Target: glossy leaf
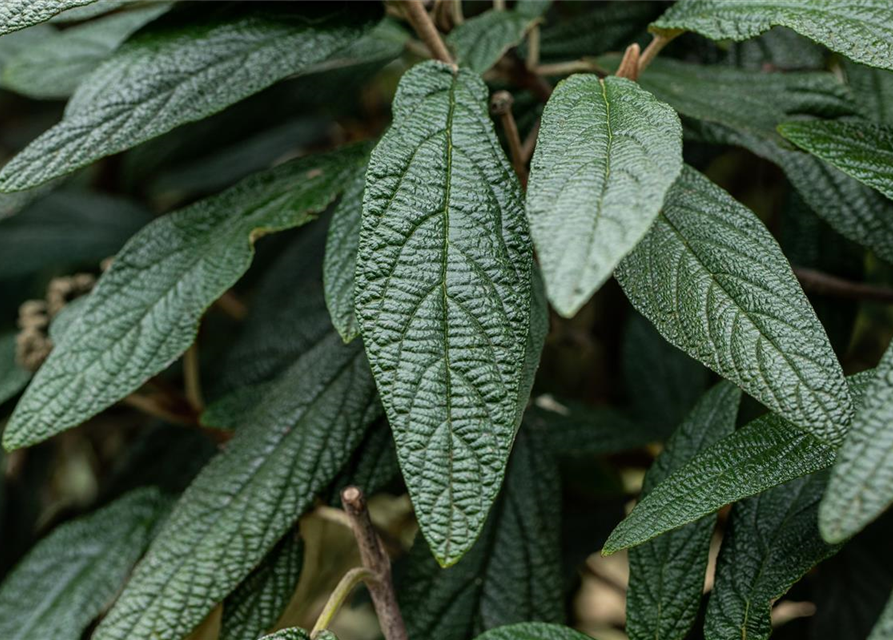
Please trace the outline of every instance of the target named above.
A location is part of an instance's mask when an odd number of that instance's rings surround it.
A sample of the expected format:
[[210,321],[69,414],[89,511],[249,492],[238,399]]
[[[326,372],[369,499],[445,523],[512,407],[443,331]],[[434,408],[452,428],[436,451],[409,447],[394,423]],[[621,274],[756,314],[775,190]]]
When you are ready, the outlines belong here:
[[18,365],[16,361],[16,332],[0,334],[0,405],[16,395],[26,386],[31,377],[31,373]]
[[[627,596],[627,615],[626,632],[632,640],[648,639],[681,640],[686,637],[695,620],[701,600],[711,538],[716,522],[715,516],[707,516],[676,530],[669,532],[631,550],[629,554],[630,575]],[[731,384],[723,382],[708,391],[673,435],[645,477],[643,496],[665,479],[680,469],[694,457],[734,431],[741,392]]]
[[531,168],[527,200],[528,219],[552,305],[562,316],[572,317],[612,273],[620,260],[638,243],[657,216],[667,192],[682,168],[682,130],[676,112],[628,79],[611,77],[601,80],[597,76],[579,74],[558,84],[544,111]]
[[48,20],[66,10],[91,4],[97,0],[5,0],[0,7],[0,35],[10,33]]
[[80,84],[67,106],[63,120],[34,141],[0,171],[0,191],[16,191],[32,187],[87,165],[102,157],[123,151],[183,124],[202,119],[287,77],[310,71],[366,32],[378,8],[365,4],[349,9],[339,4],[329,3],[303,11],[266,12],[238,7],[210,17],[204,12],[197,12],[193,21],[185,24],[171,20],[139,33]]
[[425,62],[403,75],[394,103],[394,122],[372,154],[367,173],[357,272],[357,311],[370,363],[395,436],[402,469],[423,533],[442,565],[454,564],[475,541],[499,488],[514,435],[522,383],[530,317],[531,252],[518,182],[497,140],[488,111],[488,90],[479,77],[466,70],[453,71],[443,63]]
[[133,492],[94,513],[60,526],[32,549],[0,586],[0,636],[7,640],[32,640],[36,638],[51,638],[59,640],[79,640],[91,621],[100,614],[117,594],[133,566],[148,544],[156,524],[166,511],[168,504],[155,489],[142,489]]
[[828,478],[825,471],[784,484],[734,505],[728,530],[725,535],[717,561],[715,582],[709,599],[703,635],[709,640],[722,640],[735,637],[750,640],[768,640],[772,630],[770,619],[771,604],[817,564],[837,551],[836,547],[826,544],[818,532],[818,506]]
[[506,626],[491,630],[479,636],[475,640],[591,640],[589,637],[568,627],[557,625],[532,622]]
[[37,45],[26,48],[7,63],[3,70],[2,85],[23,95],[38,99],[60,99],[69,97],[84,78],[106,59],[132,34],[168,10],[171,5],[167,3],[157,3],[112,15],[55,33],[44,39]]
[[812,0],[806,3],[799,0],[768,0],[756,3],[715,0],[685,0],[668,9],[660,18],[651,25],[651,29],[658,32],[682,30],[693,31],[715,40],[743,40],[754,37],[774,26],[787,27],[826,46],[831,50],[868,65],[893,70],[893,7],[885,0],[862,0],[855,2],[840,0]]
[[865,184],[878,190],[889,198],[893,199],[893,129],[869,123],[856,122],[812,121],[786,123],[779,126],[780,134],[798,146]]
[[380,411],[373,383],[360,344],[345,346],[333,330],[285,371],[268,390],[268,395],[246,422],[238,428],[224,450],[207,465],[183,495],[118,600],[95,633],[94,640],[153,640],[159,637],[183,637],[201,622],[216,604],[242,582],[336,476]]
[[893,348],[888,347],[865,394],[865,399],[854,416],[848,436],[840,450],[820,512],[821,533],[828,542],[841,542],[853,535],[881,514],[893,501],[893,414]]
[[739,386],[770,408],[830,446],[841,443],[853,408],[842,372],[825,333],[774,238],[755,215],[698,172],[687,167],[669,192],[662,214],[635,250],[622,262],[615,275],[633,304],[669,341]]
[[[4,447],[13,448],[32,444],[80,423],[115,403],[166,367],[193,343],[203,311],[237,281],[253,260],[253,240],[262,234],[308,223],[329,204],[358,169],[365,152],[363,146],[348,147],[328,154],[300,159],[248,178],[228,191],[156,220],[127,243],[89,296],[82,313],[55,348],[26,391],[4,433]],[[82,393],[87,386],[96,392]]]
[[452,30],[446,40],[455,53],[458,64],[480,74],[487,71],[497,63],[510,48],[519,44],[526,34],[538,21],[538,16],[517,10],[495,10],[485,12],[463,22]]

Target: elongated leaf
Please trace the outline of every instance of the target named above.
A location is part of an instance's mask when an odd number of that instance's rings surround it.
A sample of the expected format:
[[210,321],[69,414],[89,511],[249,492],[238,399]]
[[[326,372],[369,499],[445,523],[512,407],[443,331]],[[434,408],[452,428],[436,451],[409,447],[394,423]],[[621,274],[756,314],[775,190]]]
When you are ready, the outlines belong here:
[[558,622],[563,620],[563,606],[560,543],[560,476],[543,429],[528,424],[525,419],[510,461],[503,490],[491,513],[480,540],[455,566],[442,570],[430,553],[424,539],[418,538],[411,552],[407,574],[398,585],[401,609],[411,638],[436,638],[440,640],[465,640],[474,634],[501,625],[531,620]]
[[455,75],[447,64],[426,61],[403,75],[394,103],[394,123],[374,151],[368,167],[357,271],[357,311],[370,362],[395,436],[402,469],[423,532],[439,562],[453,565],[475,541],[499,488],[515,430],[530,318],[531,249],[517,181],[499,145],[488,112],[486,87],[477,75],[460,69]]
[[[632,640],[646,639],[680,640],[686,637],[694,622],[700,604],[707,564],[711,536],[716,523],[715,516],[707,516],[677,530],[665,534],[631,550],[629,554],[630,574],[627,596],[627,633]],[[733,432],[741,394],[732,384],[722,382],[706,393],[667,443],[666,449],[657,459],[645,477],[643,495],[686,464],[697,454]]]
[[857,103],[863,115],[879,123],[893,126],[893,72],[845,61],[844,65],[847,81],[853,92],[858,98]]
[[818,506],[828,478],[827,472],[820,472],[809,476],[791,481],[759,495],[740,502],[733,507],[729,529],[726,533],[717,562],[715,582],[708,603],[704,632],[707,640],[724,640],[729,637],[751,640],[767,640],[772,630],[770,620],[771,603],[782,595],[807,572],[838,549],[822,541],[818,529]]
[[0,587],[0,636],[7,640],[32,640],[36,638],[52,638],[60,640],[79,640],[85,628],[110,602],[118,592],[131,569],[148,544],[157,521],[167,509],[168,504],[155,489],[142,489],[133,492],[95,513],[59,527],[37,545],[18,565]]
[[288,603],[296,587],[303,563],[304,544],[297,535],[286,535],[242,584],[231,594],[225,600],[220,632],[220,640],[253,640],[273,626]]
[[455,53],[457,62],[477,73],[484,73],[500,60],[508,49],[519,44],[527,32],[538,21],[538,16],[515,10],[489,10],[464,22],[453,29],[446,40]]
[[91,4],[97,0],[5,0],[0,7],[0,35],[6,34],[15,31],[43,22],[68,9]]
[[380,412],[368,366],[359,344],[344,346],[333,330],[278,378],[265,399],[219,455],[209,463],[183,495],[166,524],[137,568],[120,598],[94,634],[95,640],[153,640],[160,637],[183,637],[204,619],[210,610],[247,577],[253,569],[337,475]]
[[185,24],[171,20],[143,32],[122,47],[79,86],[67,105],[63,121],[42,135],[12,160],[0,171],[0,191],[15,191],[32,187],[162,134],[182,124],[202,119],[288,76],[310,71],[366,32],[379,9],[366,3],[349,9],[337,2],[320,5],[307,5],[308,9],[274,12],[236,7],[210,18],[205,11],[196,12],[194,20]]
[[81,313],[39,371],[17,407],[4,434],[4,447],[13,448],[35,443],[86,420],[132,392],[153,375],[163,370],[193,342],[203,311],[238,280],[251,263],[256,235],[305,224],[324,209],[360,166],[365,147],[352,146],[324,155],[307,157],[247,178],[232,189],[155,221],[128,242],[88,298]]
[[840,450],[820,512],[820,524],[823,537],[830,542],[841,542],[856,533],[882,513],[893,501],[893,396],[893,348],[888,348],[876,370],[863,402],[856,413],[850,428],[848,436]]
[[591,640],[589,637],[570,628],[558,625],[539,623],[523,623],[515,625],[506,626],[491,630],[479,636],[475,640]]
[[561,316],[572,317],[610,275],[621,259],[638,243],[658,214],[666,193],[682,169],[682,130],[676,112],[628,79],[611,77],[601,80],[595,75],[574,75],[559,84],[545,108],[532,164],[527,199],[529,224],[543,271],[549,300]]
[[140,0],[94,0],[89,4],[66,10],[50,19],[50,22],[56,24],[64,24],[92,19],[123,7],[127,7],[135,4],[139,5]]
[[798,146],[865,184],[878,190],[889,198],[893,199],[893,129],[870,123],[853,122],[813,121],[785,123],[779,126],[780,133]]
[[113,15],[59,32],[24,50],[9,61],[3,69],[2,86],[24,95],[39,99],[66,98],[72,94],[82,80],[100,64],[132,34],[168,10],[171,5],[167,3],[158,3]]
[[[614,530],[604,546],[603,553],[608,554],[643,543],[658,535],[694,521],[726,505],[760,493],[773,487],[831,466],[837,450],[774,414],[768,414],[751,422],[731,435],[720,440],[653,489]],[[860,402],[871,374],[864,373],[849,377],[848,383],[855,402]]]
[[893,48],[889,45],[893,38],[893,7],[885,0],[861,0],[857,2],[842,0],[768,0],[757,3],[716,0],[685,0],[673,6],[650,26],[656,32],[683,30],[693,31],[715,40],[729,39],[739,41],[754,37],[774,26],[787,27],[826,46],[830,49],[852,59],[872,66],[893,69]]
[[693,169],[686,167],[670,192],[661,215],[636,249],[621,263],[616,276],[635,307],[654,323],[667,340],[741,387],[770,408],[832,447],[841,442],[853,408],[842,372],[825,333],[773,237],[754,214]]
[[0,404],[4,403],[22,390],[27,384],[31,377],[31,373],[18,365],[16,361],[16,332],[11,332],[0,335]]

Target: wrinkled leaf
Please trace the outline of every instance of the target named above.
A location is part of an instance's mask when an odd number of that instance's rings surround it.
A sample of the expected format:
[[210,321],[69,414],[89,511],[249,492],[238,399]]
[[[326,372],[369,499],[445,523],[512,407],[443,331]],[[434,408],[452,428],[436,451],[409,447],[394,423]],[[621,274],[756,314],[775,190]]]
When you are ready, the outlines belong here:
[[845,61],[844,65],[847,81],[854,93],[858,98],[857,103],[862,114],[866,117],[879,123],[893,126],[893,72]]
[[570,628],[558,625],[533,622],[535,623],[524,623],[497,628],[478,636],[476,640],[591,640],[589,637]]
[[[262,640],[312,640],[308,632],[299,628],[289,628],[281,630],[269,635],[263,636]],[[338,640],[331,632],[324,630],[317,635],[313,640]]]
[[531,251],[518,182],[496,138],[487,105],[488,90],[479,77],[461,68],[456,74],[444,63],[425,62],[403,75],[394,103],[394,123],[374,151],[368,167],[357,269],[357,311],[371,366],[395,436],[402,469],[423,532],[438,560],[445,565],[454,564],[475,541],[499,488],[514,435],[522,382],[530,316]]
[[66,10],[91,4],[97,0],[5,0],[0,7],[0,35],[6,34],[15,31],[43,22]]
[[529,29],[535,25],[539,17],[516,10],[489,10],[458,25],[451,31],[445,42],[455,51],[457,64],[464,66],[477,73],[484,73],[500,60],[508,49],[520,43]]
[[17,394],[26,386],[31,377],[31,373],[18,365],[16,361],[16,332],[0,334],[0,404],[4,403]]
[[682,130],[676,112],[628,79],[611,77],[601,80],[597,76],[580,74],[567,79],[558,84],[545,108],[532,162],[527,199],[528,219],[552,305],[562,316],[572,317],[612,273],[617,264],[638,243],[657,216],[667,192],[682,168]]

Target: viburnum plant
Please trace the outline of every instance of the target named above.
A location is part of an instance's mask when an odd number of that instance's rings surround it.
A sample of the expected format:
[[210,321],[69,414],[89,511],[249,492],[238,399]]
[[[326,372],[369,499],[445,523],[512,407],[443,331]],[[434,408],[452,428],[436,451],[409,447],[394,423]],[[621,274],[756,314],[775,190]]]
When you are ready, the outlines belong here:
[[374,640],[630,640],[893,639],[893,356],[893,14],[891,0],[690,0],[647,2],[185,2],[106,0],[3,0],[0,6],[0,145],[9,157],[0,174],[0,419],[4,420],[0,517],[0,640]]

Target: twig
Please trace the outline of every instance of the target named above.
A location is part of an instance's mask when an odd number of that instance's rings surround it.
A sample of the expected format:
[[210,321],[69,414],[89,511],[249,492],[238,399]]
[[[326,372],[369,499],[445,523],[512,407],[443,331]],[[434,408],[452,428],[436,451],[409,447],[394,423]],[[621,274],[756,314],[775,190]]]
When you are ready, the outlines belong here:
[[808,268],[794,267],[794,272],[804,290],[813,292],[817,294],[856,300],[870,301],[893,304],[893,289],[886,287],[851,281]]
[[627,78],[636,82],[638,76],[639,69],[640,47],[636,42],[627,47],[620,64],[616,72],[616,77]]
[[515,120],[512,113],[513,98],[509,91],[496,91],[491,97],[490,108],[491,113],[500,117],[501,121],[510,149],[513,167],[522,185],[526,186],[527,178],[527,173],[522,153],[520,137]]
[[311,640],[315,639],[319,633],[327,628],[335,615],[340,609],[347,597],[361,581],[373,582],[375,578],[374,574],[368,569],[364,567],[358,567],[350,570],[345,574],[329,597],[310,634]]
[[234,319],[240,321],[244,320],[248,312],[246,305],[230,290],[225,292],[222,296],[215,301],[214,306]]
[[344,511],[327,505],[319,505],[314,509],[313,514],[319,516],[321,519],[341,525],[348,528],[351,526],[349,517],[347,515]]
[[539,75],[528,69],[524,62],[515,54],[511,52],[504,59],[505,70],[513,84],[529,91],[541,102],[546,103],[551,96],[553,89],[549,82]]
[[533,69],[535,73],[541,76],[560,76],[569,75],[575,73],[593,73],[601,75],[606,75],[604,70],[596,63],[592,61],[584,59],[540,65]]
[[526,60],[526,67],[536,73],[536,69],[539,64],[540,54],[540,28],[539,24],[535,24],[530,30],[528,34],[528,54]]
[[198,423],[194,416],[182,414],[169,409],[155,397],[133,393],[123,398],[122,402],[150,416],[158,418],[171,423],[187,426],[193,426]]
[[525,167],[530,160],[531,160],[535,147],[541,123],[541,119],[538,118],[531,129],[524,141],[521,148],[521,157]]
[[351,521],[351,528],[357,541],[363,566],[371,571],[375,578],[367,584],[380,625],[385,640],[408,640],[406,630],[397,601],[392,582],[390,560],[379,537],[373,527],[362,491],[353,485],[342,490],[341,496],[344,509]]
[[464,18],[462,6],[462,0],[451,0],[450,4],[452,9],[452,21],[454,25],[460,25],[464,23]]
[[643,72],[657,56],[660,51],[675,38],[683,32],[681,30],[654,34],[652,40],[641,54],[638,60],[637,76]]
[[505,4],[505,0],[493,0],[493,9],[498,11],[502,11],[505,10],[506,6]]
[[451,65],[455,70],[456,66],[440,35],[420,0],[408,0],[403,6],[407,18],[419,37],[426,45],[431,52],[433,58]]
[[204,408],[204,404],[201,387],[200,372],[200,367],[197,342],[194,342],[184,354],[183,361],[184,389],[186,398],[192,408],[196,413],[200,413]]

